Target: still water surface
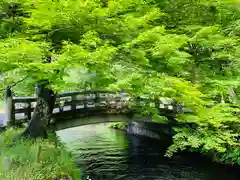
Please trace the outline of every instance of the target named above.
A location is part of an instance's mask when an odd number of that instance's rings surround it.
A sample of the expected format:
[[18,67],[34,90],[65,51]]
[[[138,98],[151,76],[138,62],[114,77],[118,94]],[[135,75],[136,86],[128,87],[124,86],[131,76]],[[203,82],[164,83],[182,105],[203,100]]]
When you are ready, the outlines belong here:
[[93,180],[240,180],[240,173],[236,170],[223,168],[206,160],[205,159],[188,154],[180,157],[175,157],[171,159],[164,157],[165,148],[162,142],[142,137],[130,136],[123,132],[110,129],[106,124],[98,124],[94,125],[89,125],[58,131],[57,133],[70,151],[74,153],[78,165],[81,170],[82,180],[85,180],[88,176]]

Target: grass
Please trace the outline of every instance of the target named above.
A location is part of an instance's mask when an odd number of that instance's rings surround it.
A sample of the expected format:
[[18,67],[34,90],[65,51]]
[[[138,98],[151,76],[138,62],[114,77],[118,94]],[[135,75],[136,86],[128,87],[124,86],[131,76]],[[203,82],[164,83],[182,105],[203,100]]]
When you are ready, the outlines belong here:
[[127,128],[128,124],[124,122],[118,122],[114,123],[109,124],[109,126],[107,127],[111,128],[125,131]]
[[56,176],[61,176],[66,175],[71,176],[73,180],[80,179],[80,170],[76,168],[74,159],[72,155],[66,150],[64,148],[62,144],[60,144],[55,134],[49,134],[49,138],[47,140],[39,139],[34,141],[29,139],[22,139],[18,141],[11,147],[13,139],[22,130],[10,129],[0,135],[0,179],[9,180],[50,180],[56,178]]

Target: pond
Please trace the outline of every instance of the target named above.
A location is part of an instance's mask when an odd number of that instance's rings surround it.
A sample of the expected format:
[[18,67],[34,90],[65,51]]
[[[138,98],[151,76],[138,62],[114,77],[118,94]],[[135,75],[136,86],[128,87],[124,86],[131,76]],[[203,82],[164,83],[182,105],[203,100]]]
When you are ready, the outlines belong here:
[[108,124],[98,124],[83,126],[62,130],[57,132],[58,135],[63,142],[66,143],[66,147],[75,155],[77,164],[81,170],[82,180],[86,180],[88,176],[93,180],[240,180],[240,173],[236,170],[231,168],[227,168],[216,164],[202,157],[194,155],[189,153],[182,156],[176,156],[170,159],[165,157],[166,144],[158,140],[154,140],[147,138],[127,135],[126,133],[108,128]]

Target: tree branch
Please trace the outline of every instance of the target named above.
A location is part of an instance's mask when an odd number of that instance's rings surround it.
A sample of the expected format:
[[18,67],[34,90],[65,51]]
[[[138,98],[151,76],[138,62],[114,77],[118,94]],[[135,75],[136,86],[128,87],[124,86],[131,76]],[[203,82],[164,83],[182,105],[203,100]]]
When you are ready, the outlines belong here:
[[[17,85],[18,84],[22,82],[28,78],[28,76],[27,76],[22,79],[7,87],[11,88],[10,89]],[[0,92],[5,90],[5,88],[1,88],[3,89],[0,89]]]

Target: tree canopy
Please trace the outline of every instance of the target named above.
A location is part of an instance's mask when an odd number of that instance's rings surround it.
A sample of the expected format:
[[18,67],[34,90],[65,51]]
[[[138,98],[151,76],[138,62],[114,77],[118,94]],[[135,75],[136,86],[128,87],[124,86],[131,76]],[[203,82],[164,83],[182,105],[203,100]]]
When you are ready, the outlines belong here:
[[0,5],[0,71],[4,74],[1,86],[5,87],[24,78],[26,79],[15,87],[15,93],[24,94],[30,93],[35,83],[48,79],[50,88],[57,92],[74,89],[123,89],[133,96],[145,96],[155,98],[168,97],[183,103],[195,112],[191,115],[181,114],[177,120],[181,122],[193,122],[197,124],[197,128],[192,127],[177,129],[177,133],[174,138],[174,143],[169,149],[167,155],[171,156],[174,151],[188,149],[217,154],[219,160],[229,162],[240,163],[235,155],[240,153],[237,140],[238,130],[236,126],[240,121],[238,115],[238,93],[240,89],[240,35],[239,31],[240,13],[239,2],[235,0],[196,1],[188,0],[166,0],[160,1],[148,0],[15,0],[1,0]]

